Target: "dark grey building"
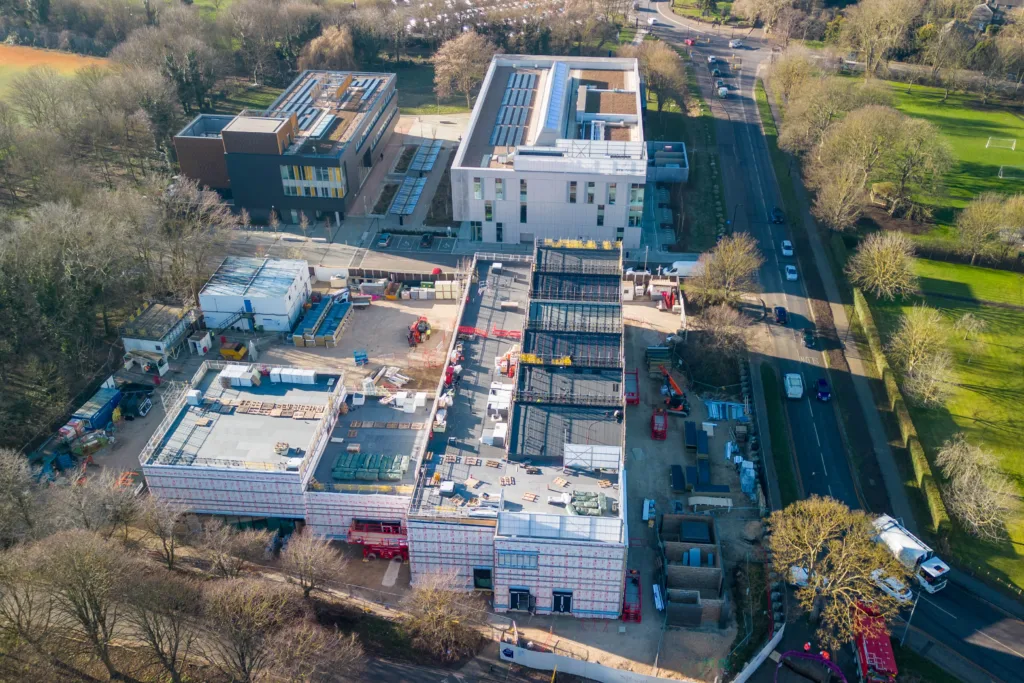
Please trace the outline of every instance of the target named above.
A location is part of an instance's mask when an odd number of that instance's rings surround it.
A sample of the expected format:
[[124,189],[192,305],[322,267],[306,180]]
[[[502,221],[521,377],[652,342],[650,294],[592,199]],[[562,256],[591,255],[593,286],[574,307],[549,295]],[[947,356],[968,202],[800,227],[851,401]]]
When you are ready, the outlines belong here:
[[237,210],[246,209],[255,221],[267,221],[272,211],[285,223],[298,223],[303,212],[310,221],[327,219],[336,224],[342,220],[350,197],[354,197],[373,169],[394,129],[398,112],[395,74],[328,71],[304,71],[267,110],[246,110],[235,116],[199,115],[173,138],[182,173],[231,197]]

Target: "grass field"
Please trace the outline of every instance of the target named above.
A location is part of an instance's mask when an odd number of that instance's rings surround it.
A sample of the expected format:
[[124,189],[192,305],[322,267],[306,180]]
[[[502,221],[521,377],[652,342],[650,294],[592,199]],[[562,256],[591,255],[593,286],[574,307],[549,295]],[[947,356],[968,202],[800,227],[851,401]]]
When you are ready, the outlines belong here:
[[466,106],[465,97],[460,94],[438,102],[434,93],[434,67],[429,61],[418,59],[414,61],[404,61],[397,67],[392,63],[384,64],[379,70],[396,73],[398,78],[398,99],[402,115],[420,115],[464,113],[470,111]]
[[672,5],[672,12],[678,15],[708,22],[718,22],[737,23],[737,18],[731,15],[732,2],[717,2],[717,11],[707,15],[702,15],[701,10],[698,8],[695,0],[673,0]]
[[[951,145],[956,159],[953,168],[945,177],[945,184],[938,196],[920,198],[934,209],[934,217],[939,226],[924,239],[947,239],[950,235],[949,227],[954,219],[954,209],[962,208],[970,199],[985,191],[993,191],[1008,194],[1024,191],[1024,119],[1012,112],[1000,107],[980,106],[976,97],[953,93],[943,102],[943,89],[890,82],[896,108],[911,116],[925,119],[935,124]],[[985,148],[989,137],[1017,139],[1017,150]],[[1000,179],[998,175],[1000,166],[1018,166],[1021,179]]]
[[13,80],[33,67],[40,66],[49,66],[62,73],[70,74],[79,69],[87,66],[108,64],[108,60],[96,57],[86,57],[70,53],[19,46],[13,46],[0,44],[0,99],[2,99]]
[[[922,443],[930,455],[957,431],[964,431],[972,443],[980,444],[996,456],[1002,469],[1024,495],[1024,461],[1020,435],[1024,433],[1024,420],[1020,416],[1020,407],[1024,401],[1024,309],[986,304],[984,300],[1021,306],[1023,277],[1015,273],[919,259],[917,268],[922,294],[899,302],[872,301],[871,305],[883,340],[887,340],[898,323],[899,316],[915,303],[921,302],[940,310],[950,324],[967,311],[984,320],[989,328],[974,343],[951,334],[949,345],[955,360],[955,388],[944,406],[938,409],[911,408],[911,414]],[[1024,508],[1018,507],[1009,526],[1009,543],[986,543],[955,533],[950,545],[952,553],[963,563],[990,569],[999,577],[1024,589]]]

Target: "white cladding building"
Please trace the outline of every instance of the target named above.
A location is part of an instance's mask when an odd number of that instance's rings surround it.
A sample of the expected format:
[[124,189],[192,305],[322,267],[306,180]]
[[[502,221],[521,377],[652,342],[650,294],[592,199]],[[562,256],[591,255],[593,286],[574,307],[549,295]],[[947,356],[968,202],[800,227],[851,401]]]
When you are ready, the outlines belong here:
[[499,55],[492,60],[473,111],[467,133],[463,136],[451,169],[454,219],[470,222],[474,239],[487,242],[530,243],[539,238],[581,238],[622,242],[624,247],[639,247],[648,161],[642,118],[643,103],[640,71],[636,59]]
[[199,301],[209,329],[229,327],[245,330],[258,329],[281,331],[290,331],[301,312],[302,306],[312,291],[307,261],[290,259],[268,259],[245,257],[227,257],[200,292]]

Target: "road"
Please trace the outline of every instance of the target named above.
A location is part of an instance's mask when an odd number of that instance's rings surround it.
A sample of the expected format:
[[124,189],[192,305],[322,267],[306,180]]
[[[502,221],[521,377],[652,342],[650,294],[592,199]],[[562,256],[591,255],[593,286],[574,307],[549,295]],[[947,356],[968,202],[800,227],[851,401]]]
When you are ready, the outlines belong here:
[[[657,25],[651,28],[660,37],[681,45],[685,38],[710,38],[710,43],[699,42],[691,48],[702,91],[715,114],[721,173],[728,217],[733,218],[733,230],[748,232],[758,240],[766,259],[759,275],[765,301],[770,306],[785,306],[791,315],[788,327],[772,326],[773,348],[780,373],[799,372],[808,388],[825,373],[821,352],[804,349],[800,330],[814,324],[802,277],[795,281],[786,281],[782,268],[793,260],[782,258],[778,243],[792,237],[788,225],[773,225],[769,219],[773,206],[782,206],[780,192],[762,131],[753,93],[757,67],[769,57],[770,49],[753,39],[745,49],[728,49],[729,32],[714,32],[679,21],[663,1],[641,6],[640,17],[657,16]],[[942,593],[921,596],[912,624],[941,647],[973,679],[1024,683],[1024,622],[951,582]],[[861,507],[833,405],[806,395],[801,401],[786,401],[801,485],[806,494],[830,495],[857,509]],[[722,72],[730,91],[727,99],[716,99],[706,59],[709,54],[728,62],[739,56],[742,68]]]

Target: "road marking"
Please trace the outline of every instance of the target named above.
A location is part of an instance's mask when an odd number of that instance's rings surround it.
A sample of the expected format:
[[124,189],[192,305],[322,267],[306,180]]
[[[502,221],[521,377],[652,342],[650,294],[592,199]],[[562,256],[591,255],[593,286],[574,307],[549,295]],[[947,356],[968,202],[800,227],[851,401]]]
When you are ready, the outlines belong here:
[[933,606],[940,611],[955,619],[958,619],[955,615],[940,607],[933,601],[921,595],[920,598],[926,602]]
[[830,497],[834,497],[832,492],[830,484],[827,486],[829,493]]
[[821,445],[820,440],[817,429],[815,424],[812,423],[816,439],[816,441],[820,449]]
[[382,586],[387,587],[392,587],[395,585],[402,563],[400,559],[396,558],[390,561],[382,580]]
[[979,630],[977,633],[985,637],[1004,648],[1008,651],[1018,656],[1019,657],[1024,658],[1024,655],[998,640]]
[[823,456],[823,452],[819,451],[819,455],[823,466],[823,470],[826,477],[828,476],[827,468],[825,464],[825,461]]

